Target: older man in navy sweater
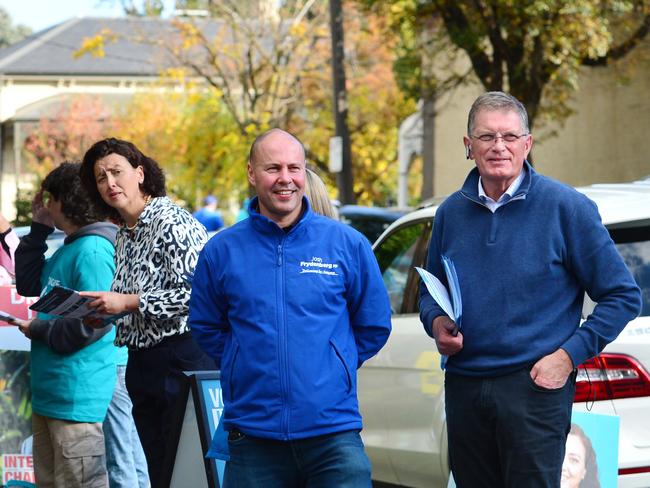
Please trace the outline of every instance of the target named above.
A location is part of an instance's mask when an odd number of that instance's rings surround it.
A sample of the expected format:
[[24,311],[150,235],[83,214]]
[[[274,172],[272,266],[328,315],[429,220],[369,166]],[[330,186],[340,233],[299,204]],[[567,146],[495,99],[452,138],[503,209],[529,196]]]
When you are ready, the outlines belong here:
[[[428,254],[428,270],[445,282],[441,255],[453,260],[459,279],[464,309],[461,331],[422,287],[420,297],[420,316],[427,333],[434,338],[441,354],[447,355],[445,387],[450,463],[458,487],[555,487],[559,485],[575,387],[575,370],[582,362],[598,354],[640,311],[640,291],[602,223],[595,204],[572,188],[536,173],[526,160],[532,145],[526,110],[518,100],[503,92],[489,92],[477,98],[470,111],[464,142],[468,159],[473,159],[476,165],[460,190],[451,195],[438,209]],[[581,326],[581,310],[585,291],[599,305]]]

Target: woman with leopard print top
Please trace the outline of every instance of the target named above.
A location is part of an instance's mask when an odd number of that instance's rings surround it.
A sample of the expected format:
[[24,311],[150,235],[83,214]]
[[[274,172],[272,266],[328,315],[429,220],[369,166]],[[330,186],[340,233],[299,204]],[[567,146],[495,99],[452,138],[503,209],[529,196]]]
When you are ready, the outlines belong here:
[[116,272],[110,292],[88,292],[84,294],[96,298],[90,305],[102,313],[126,315],[116,321],[116,344],[128,346],[129,356],[126,373],[126,385],[133,404],[133,415],[147,459],[152,487],[161,486],[160,473],[165,457],[164,449],[169,443],[167,439],[177,398],[184,380],[183,371],[214,369],[214,363],[198,347],[190,335],[187,320],[192,277],[199,253],[207,240],[207,234],[203,226],[186,211],[173,203],[166,195],[164,174],[155,160],[146,156],[131,142],[111,138],[96,142],[85,154],[81,169],[81,178],[93,203],[107,212],[122,225],[117,235],[116,250]]

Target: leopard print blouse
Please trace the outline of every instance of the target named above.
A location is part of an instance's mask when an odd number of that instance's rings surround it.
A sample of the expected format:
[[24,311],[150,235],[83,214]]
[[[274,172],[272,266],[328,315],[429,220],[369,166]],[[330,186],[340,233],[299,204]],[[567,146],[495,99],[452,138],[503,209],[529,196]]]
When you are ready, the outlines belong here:
[[159,197],[151,200],[142,213],[134,230],[130,231],[123,226],[118,232],[116,246],[116,271],[111,290],[121,293],[140,295],[138,312],[129,314],[117,320],[116,345],[126,345],[129,349],[138,350],[150,348],[166,337],[181,334],[189,330],[187,322],[191,283],[198,256],[207,239],[205,228],[185,210],[172,203],[167,197]]

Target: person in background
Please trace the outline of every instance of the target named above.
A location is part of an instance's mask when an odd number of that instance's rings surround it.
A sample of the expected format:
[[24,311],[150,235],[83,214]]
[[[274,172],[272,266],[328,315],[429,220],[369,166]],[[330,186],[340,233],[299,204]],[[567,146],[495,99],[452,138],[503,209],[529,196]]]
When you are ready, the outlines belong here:
[[[40,313],[35,320],[17,320],[18,327],[31,341],[31,380],[34,471],[37,484],[40,488],[108,487],[104,435],[102,425],[114,390],[116,379],[116,349],[113,343],[115,332],[111,324],[96,329],[85,326],[79,319],[59,318]],[[79,164],[64,162],[46,176],[32,203],[33,220],[30,232],[21,241],[16,250],[16,289],[22,296],[38,296],[58,285],[78,290],[91,289],[109,289],[114,271],[114,240],[117,226],[103,221],[103,215],[91,205],[79,181]],[[64,244],[48,260],[44,256],[47,249],[46,239],[56,226],[66,234]]]
[[202,223],[208,232],[212,232],[221,229],[224,225],[220,212],[217,209],[217,205],[218,201],[214,195],[209,195],[204,198],[204,206],[192,214],[201,223]]
[[248,218],[248,207],[250,202],[250,198],[245,198],[242,203],[242,205],[236,217],[236,222],[239,222]]
[[116,360],[117,366],[117,376],[114,392],[103,424],[106,448],[106,462],[109,480],[109,488],[149,488],[150,482],[145,454],[137,431],[132,412],[133,406],[126,387],[125,375],[128,361],[128,351],[126,346],[119,346]]
[[133,405],[133,415],[146,457],[152,488],[163,486],[161,475],[178,398],[186,381],[184,371],[207,370],[214,369],[214,362],[204,354],[194,341],[187,323],[188,306],[195,265],[200,251],[207,240],[206,229],[185,210],[172,203],[166,195],[164,174],[156,161],[145,155],[130,142],[113,138],[97,141],[85,154],[80,173],[83,184],[92,203],[122,225],[117,235],[116,254],[116,271],[110,292],[86,292],[82,294],[96,299],[89,304],[100,312],[110,314],[129,313],[116,321],[116,345],[129,347],[129,357],[126,372],[126,386]]
[[15,275],[14,254],[20,240],[5,217],[0,213],[0,285],[8,285],[12,284]]
[[309,201],[312,209],[316,213],[337,220],[338,216],[336,211],[333,206],[324,183],[317,173],[306,167],[305,190],[305,195]]
[[249,206],[249,218],[215,235],[202,251],[196,270],[190,303],[190,324],[197,341],[221,368],[224,404],[223,425],[228,434],[229,460],[226,464],[224,486],[238,488],[320,486],[343,488],[369,487],[371,470],[359,432],[362,426],[357,397],[357,369],[383,347],[390,333],[390,305],[377,263],[366,238],[347,225],[314,213],[305,195],[305,155],[303,146],[294,136],[278,128],[257,137],[251,148],[247,177],[258,193]]
[[[467,133],[463,139],[467,158],[476,162],[461,189],[447,198],[437,210],[428,252],[427,269],[446,285],[443,256],[454,263],[462,298],[462,324],[455,324],[429,294],[423,283],[420,292],[420,317],[427,334],[433,337],[440,353],[448,356],[445,374],[445,401],[450,465],[458,488],[505,487],[558,487],[575,391],[576,367],[597,354],[640,312],[641,293],[603,224],[594,203],[575,189],[537,173],[526,160],[533,143],[525,107],[514,96],[501,92],[489,92],[477,98],[469,111]],[[585,293],[598,304],[582,324],[581,315]]]

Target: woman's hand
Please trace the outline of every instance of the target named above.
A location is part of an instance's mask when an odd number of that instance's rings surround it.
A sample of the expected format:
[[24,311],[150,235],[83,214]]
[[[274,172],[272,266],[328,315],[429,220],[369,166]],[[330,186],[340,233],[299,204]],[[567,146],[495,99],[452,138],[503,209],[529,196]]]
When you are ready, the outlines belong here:
[[89,291],[87,292],[80,292],[81,296],[94,298],[94,300],[88,303],[89,307],[94,308],[97,312],[102,314],[113,315],[125,312],[137,311],[139,303],[139,295],[135,294],[125,294],[114,292],[103,292]]

